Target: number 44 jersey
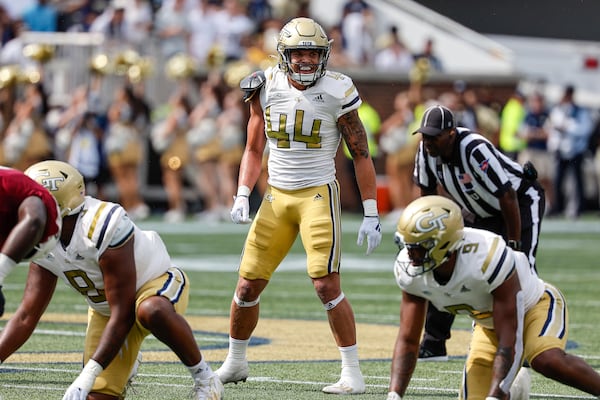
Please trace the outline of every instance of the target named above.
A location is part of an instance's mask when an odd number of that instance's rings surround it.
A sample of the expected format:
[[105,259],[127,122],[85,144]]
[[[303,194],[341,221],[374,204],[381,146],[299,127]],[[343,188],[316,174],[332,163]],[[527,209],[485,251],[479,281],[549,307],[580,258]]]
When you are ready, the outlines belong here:
[[303,90],[298,90],[289,83],[287,75],[276,66],[265,70],[266,82],[260,93],[260,100],[263,111],[269,154],[268,164],[269,182],[272,186],[282,189],[292,190],[323,185],[332,182],[335,178],[335,157],[341,138],[337,125],[338,119],[347,112],[358,109],[361,103],[358,92],[351,79],[346,75],[329,71],[313,85]]
[[492,317],[493,303],[492,292],[509,278],[515,271],[518,275],[526,311],[538,302],[544,291],[545,284],[531,267],[524,253],[514,251],[507,246],[501,236],[488,231],[464,227],[464,238],[461,246],[456,250],[457,254],[455,268],[449,281],[444,284],[438,283],[434,277],[434,270],[419,274],[412,273],[417,269],[410,265],[407,249],[403,248],[396,258],[394,270],[397,283],[403,291],[426,299],[439,310],[455,314],[467,315],[486,328],[493,329],[493,321]]

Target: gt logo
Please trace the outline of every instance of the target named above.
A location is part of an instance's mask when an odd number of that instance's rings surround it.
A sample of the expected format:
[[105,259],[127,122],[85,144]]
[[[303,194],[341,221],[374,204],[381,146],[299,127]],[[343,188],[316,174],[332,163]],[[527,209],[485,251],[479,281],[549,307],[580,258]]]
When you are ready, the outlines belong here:
[[58,184],[64,182],[65,179],[61,177],[55,177],[53,178],[46,178],[41,181],[42,185],[46,187],[48,190],[52,191],[56,191],[60,188]]
[[429,212],[419,217],[416,222],[415,227],[418,232],[429,232],[435,229],[445,230],[446,228],[443,222],[443,219],[448,218],[450,214],[446,213],[439,216],[435,217],[433,212]]
[[41,179],[41,184],[45,187],[50,191],[57,191],[59,188],[59,181],[60,183],[64,182],[65,178],[63,177],[50,177],[50,171],[48,170],[41,170],[36,174],[36,178],[39,177],[48,177],[46,178]]

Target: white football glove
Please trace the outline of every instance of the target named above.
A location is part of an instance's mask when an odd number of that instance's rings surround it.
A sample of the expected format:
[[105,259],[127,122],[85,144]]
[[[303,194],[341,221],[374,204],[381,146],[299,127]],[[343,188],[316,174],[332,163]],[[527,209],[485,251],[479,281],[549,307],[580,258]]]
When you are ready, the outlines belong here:
[[387,397],[386,400],[402,400],[402,397],[398,394],[395,392],[389,392]]
[[249,217],[249,199],[247,195],[243,195],[236,196],[230,213],[232,221],[237,224],[247,224],[252,221]]
[[88,395],[91,390],[97,376],[103,371],[103,367],[93,359],[90,359],[85,366],[80,374],[67,390],[63,396],[63,400],[86,400]]
[[365,235],[367,239],[367,249],[366,253],[367,255],[371,253],[381,243],[382,237],[380,221],[378,216],[364,216],[362,223],[359,229],[357,243],[358,246],[362,246]]

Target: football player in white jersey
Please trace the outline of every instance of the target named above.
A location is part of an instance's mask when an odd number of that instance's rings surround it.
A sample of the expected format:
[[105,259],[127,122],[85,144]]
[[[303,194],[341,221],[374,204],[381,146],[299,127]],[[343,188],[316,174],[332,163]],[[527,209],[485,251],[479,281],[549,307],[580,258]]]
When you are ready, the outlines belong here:
[[433,195],[419,198],[406,207],[397,225],[396,240],[402,248],[396,259],[394,270],[397,282],[403,292],[400,310],[400,326],[393,353],[388,400],[402,400],[417,362],[420,338],[428,305],[450,313],[467,315],[473,319],[473,332],[460,392],[460,400],[517,400],[529,398],[530,378],[526,368],[520,368],[526,359],[533,369],[547,377],[597,396],[600,395],[600,375],[581,358],[565,353],[568,331],[567,305],[561,292],[554,286],[541,280],[531,267],[525,254],[511,249],[501,236],[489,231],[465,227],[459,206],[447,197]]
[[368,255],[380,244],[381,236],[377,206],[375,170],[369,152],[366,133],[357,113],[361,100],[351,78],[342,74],[325,70],[331,44],[321,26],[310,18],[294,18],[282,28],[278,41],[279,65],[255,73],[240,82],[250,106],[246,146],[239,172],[237,197],[230,213],[234,223],[249,223],[249,196],[260,174],[264,149],[268,145],[268,188],[247,237],[239,269],[239,278],[231,306],[229,354],[217,372],[223,383],[245,381],[249,373],[245,350],[259,318],[259,297],[300,233],[307,258],[307,270],[317,294],[327,313],[333,335],[341,354],[341,377],[338,382],[323,388],[323,392],[335,394],[355,394],[365,392],[364,380],[359,366],[354,315],[350,304],[342,291],[339,277],[341,221],[340,196],[334,160],[342,137],[345,141],[353,157],[357,181],[364,207],[364,217],[356,244],[361,245],[366,236]]
[[189,282],[184,272],[173,265],[164,243],[156,232],[139,230],[120,205],[85,196],[85,187],[82,175],[72,166],[64,162],[51,160],[38,163],[25,170],[25,174],[47,188],[56,199],[61,213],[63,225],[58,245],[44,258],[31,262],[22,302],[0,335],[0,360],[3,361],[23,345],[30,336],[51,299],[59,277],[85,297],[89,304],[83,370],[65,393],[63,400],[107,399],[121,399],[134,368],[142,342],[147,335],[152,334],[172,349],[188,368],[194,380],[194,399],[221,400],[224,387],[202,356],[189,325],[182,315],[187,308],[189,293]]

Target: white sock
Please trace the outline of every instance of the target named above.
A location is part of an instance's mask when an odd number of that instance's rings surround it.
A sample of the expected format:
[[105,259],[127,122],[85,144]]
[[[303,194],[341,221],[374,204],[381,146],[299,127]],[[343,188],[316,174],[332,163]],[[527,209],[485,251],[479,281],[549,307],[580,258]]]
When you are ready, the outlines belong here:
[[227,357],[228,359],[241,360],[246,360],[246,353],[247,349],[250,339],[245,340],[241,340],[229,337],[229,349]]
[[341,355],[342,366],[342,370],[345,368],[359,368],[358,347],[356,343],[355,345],[344,347],[338,347]]
[[193,366],[187,366],[187,367],[191,374],[194,380],[205,380],[212,376],[213,374],[212,370],[208,363],[207,364],[203,358],[199,363]]

